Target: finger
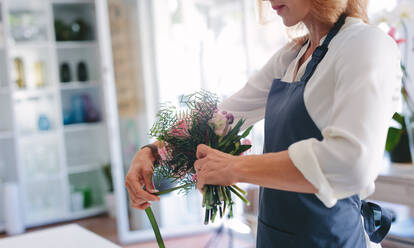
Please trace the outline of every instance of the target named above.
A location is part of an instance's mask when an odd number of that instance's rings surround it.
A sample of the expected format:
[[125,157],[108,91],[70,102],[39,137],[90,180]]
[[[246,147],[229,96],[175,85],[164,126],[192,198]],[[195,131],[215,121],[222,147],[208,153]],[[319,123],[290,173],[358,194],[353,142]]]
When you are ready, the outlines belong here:
[[149,169],[145,169],[143,172],[143,177],[146,190],[151,193],[155,193],[159,191],[157,189],[156,191],[153,181],[153,170]]
[[142,186],[139,179],[139,173],[135,170],[128,172],[125,181],[126,186],[129,187],[130,191],[136,196],[139,194],[138,191]]
[[144,199],[148,201],[159,201],[160,199],[161,198],[157,196],[149,193],[146,191],[142,189],[140,189],[139,192],[140,192],[140,196]]
[[134,204],[137,205],[143,204],[144,203],[149,201],[147,200],[142,198],[137,195],[136,195],[133,193],[131,193],[132,189],[131,191],[131,187],[128,183],[127,187],[128,193],[129,191],[130,201],[133,206]]
[[204,144],[201,144],[197,146],[197,150],[196,155],[197,159],[201,159],[207,156],[207,155],[211,150],[211,148]]
[[194,167],[197,173],[199,173],[202,169],[202,164],[201,160],[196,160],[194,163]]
[[203,191],[202,190],[204,187],[204,182],[205,182],[203,177],[202,175],[198,175],[198,179],[197,182],[196,187],[199,191]]
[[129,195],[131,199],[135,199],[136,198],[138,194],[134,187],[131,185],[130,181],[126,181],[125,184],[128,191]]
[[135,208],[142,210],[144,210],[150,206],[151,206],[151,203],[147,202],[146,203],[140,204],[133,204],[132,207]]
[[[135,198],[139,197],[147,201],[158,201],[161,199],[157,196],[153,195],[142,189],[142,188],[141,184],[133,182],[132,184],[131,181],[127,181],[127,186],[134,194]],[[134,186],[137,185],[138,185],[138,187]]]

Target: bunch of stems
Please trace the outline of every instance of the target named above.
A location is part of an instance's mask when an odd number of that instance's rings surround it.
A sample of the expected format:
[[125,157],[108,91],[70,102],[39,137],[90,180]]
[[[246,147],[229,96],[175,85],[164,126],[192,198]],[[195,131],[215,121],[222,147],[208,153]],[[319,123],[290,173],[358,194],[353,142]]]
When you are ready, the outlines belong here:
[[206,185],[203,189],[203,196],[202,205],[205,209],[205,213],[204,224],[207,225],[211,221],[213,224],[218,212],[221,219],[225,214],[227,209],[229,210],[228,217],[231,218],[233,217],[233,205],[234,203],[232,199],[232,193],[239,197],[245,204],[249,205],[248,200],[244,197],[248,194],[243,190],[235,185],[228,186],[224,186]]

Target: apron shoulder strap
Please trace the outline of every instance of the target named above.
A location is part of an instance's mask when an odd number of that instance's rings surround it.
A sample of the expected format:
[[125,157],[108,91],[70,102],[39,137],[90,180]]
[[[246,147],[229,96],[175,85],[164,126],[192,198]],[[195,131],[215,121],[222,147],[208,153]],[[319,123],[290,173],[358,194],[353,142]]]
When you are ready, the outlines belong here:
[[312,76],[315,71],[317,67],[324,57],[328,51],[328,47],[333,38],[336,36],[345,22],[346,16],[345,14],[342,14],[339,19],[334,25],[334,26],[329,32],[322,45],[318,46],[313,53],[312,56],[311,60],[308,64],[305,72],[301,79],[302,82],[303,80],[306,84]]

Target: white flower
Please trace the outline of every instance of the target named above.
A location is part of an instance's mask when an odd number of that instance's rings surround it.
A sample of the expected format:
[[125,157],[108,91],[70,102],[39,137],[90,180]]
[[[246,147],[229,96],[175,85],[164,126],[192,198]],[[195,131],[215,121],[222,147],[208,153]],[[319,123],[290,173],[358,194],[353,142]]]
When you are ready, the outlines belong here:
[[383,10],[374,14],[371,18],[371,23],[375,25],[380,25],[381,23],[385,23],[389,25],[387,26],[394,27],[398,27],[401,23],[402,21],[407,20],[413,20],[414,18],[414,3],[410,1],[403,1],[396,5],[396,6],[393,10],[389,11]]
[[386,11],[385,9],[374,14],[370,19],[370,23],[374,25],[379,25],[382,23],[386,23],[390,25],[390,23],[394,21],[393,19],[396,19],[392,16],[391,12]]
[[410,1],[403,1],[399,3],[393,11],[392,9],[392,14],[401,19],[406,19],[410,20],[414,19],[414,3]]

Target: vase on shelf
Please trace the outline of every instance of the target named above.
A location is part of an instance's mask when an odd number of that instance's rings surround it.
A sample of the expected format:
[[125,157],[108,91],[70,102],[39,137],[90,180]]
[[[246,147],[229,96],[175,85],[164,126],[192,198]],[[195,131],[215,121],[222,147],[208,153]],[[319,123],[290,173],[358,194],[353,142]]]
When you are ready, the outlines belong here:
[[24,64],[22,59],[18,57],[14,59],[14,80],[18,88],[21,89],[26,88],[25,74],[24,69]]
[[79,82],[84,82],[88,81],[88,73],[87,66],[85,62],[82,61],[78,63],[77,68],[77,78]]
[[61,83],[66,83],[71,81],[71,73],[70,66],[69,64],[65,62],[60,65],[60,79]]
[[36,87],[43,87],[46,85],[45,72],[45,63],[42,61],[37,61],[34,65],[34,69],[35,83]]

